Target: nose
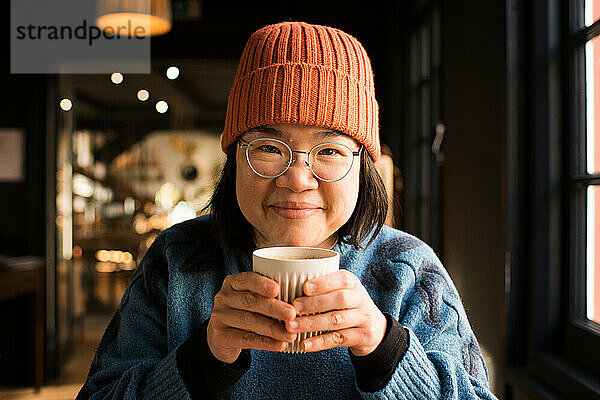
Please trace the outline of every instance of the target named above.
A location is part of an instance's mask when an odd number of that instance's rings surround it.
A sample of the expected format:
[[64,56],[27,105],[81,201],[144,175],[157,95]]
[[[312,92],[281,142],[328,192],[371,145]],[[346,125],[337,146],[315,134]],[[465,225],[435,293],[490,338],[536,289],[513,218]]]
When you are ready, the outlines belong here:
[[307,155],[295,153],[291,164],[285,173],[275,179],[275,183],[277,187],[285,187],[295,192],[299,192],[312,189],[317,189],[319,184],[317,179],[313,174],[306,159]]

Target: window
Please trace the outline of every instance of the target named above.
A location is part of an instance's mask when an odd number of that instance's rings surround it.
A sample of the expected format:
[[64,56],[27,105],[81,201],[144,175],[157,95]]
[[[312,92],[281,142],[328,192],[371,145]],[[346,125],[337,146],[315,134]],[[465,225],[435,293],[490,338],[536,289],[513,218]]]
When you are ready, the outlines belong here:
[[[587,203],[586,218],[586,265],[585,316],[587,320],[600,324],[600,251],[595,251],[600,241],[600,213],[598,209],[600,205],[600,186],[593,180],[598,178],[600,171],[600,37],[597,32],[593,32],[596,36],[585,43],[585,97],[586,102],[585,157],[586,164],[579,183],[579,188],[585,190]],[[586,28],[591,26],[600,18],[600,0],[586,0],[584,6],[584,22]]]
[[569,136],[571,141],[569,181],[569,203],[572,238],[570,249],[570,269],[571,275],[569,295],[569,308],[567,328],[567,354],[573,359],[589,368],[596,374],[600,374],[599,362],[590,362],[590,356],[585,349],[589,346],[600,346],[600,169],[600,0],[572,0],[570,7],[569,32],[567,42],[567,60],[570,71],[569,78],[570,102],[569,106],[570,118]]
[[600,157],[600,0],[533,0],[510,0],[507,9],[507,88],[508,92],[507,179],[507,291],[508,295],[506,392],[508,399],[535,398],[600,398],[600,296]]

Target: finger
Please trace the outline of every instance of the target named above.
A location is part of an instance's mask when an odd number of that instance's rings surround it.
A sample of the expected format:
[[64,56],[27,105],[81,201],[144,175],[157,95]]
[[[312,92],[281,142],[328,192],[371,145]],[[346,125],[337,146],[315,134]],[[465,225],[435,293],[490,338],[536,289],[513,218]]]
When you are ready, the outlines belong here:
[[333,310],[338,310],[356,308],[361,304],[361,296],[357,294],[354,290],[338,290],[320,295],[299,297],[294,300],[292,304],[296,310],[298,315],[302,314],[321,313]]
[[293,320],[285,322],[287,331],[295,333],[304,332],[327,331],[331,331],[349,328],[359,326],[362,321],[362,313],[360,309],[350,309],[346,310],[340,310],[327,312],[327,313],[312,315],[298,317]]
[[261,314],[265,316],[281,320],[290,320],[296,317],[296,312],[294,307],[290,304],[274,298],[267,298],[251,292],[234,292],[229,295],[224,297],[223,300],[229,308],[248,311]]
[[360,342],[361,333],[359,328],[350,328],[326,333],[308,338],[301,342],[301,347],[308,352],[314,352],[339,347],[350,347],[355,345]]
[[293,342],[296,338],[297,334],[288,332],[285,328],[284,324],[259,314],[247,311],[233,309],[229,309],[219,315],[219,319],[222,325],[229,327],[252,332],[267,336],[278,341]]
[[265,297],[276,297],[280,292],[278,283],[272,279],[252,271],[248,271],[226,276],[226,283],[234,290],[239,291],[249,291]]
[[356,285],[358,278],[350,272],[346,270],[339,270],[313,279],[307,280],[304,285],[304,293],[310,296],[327,293],[339,289],[353,289]]
[[246,349],[262,350],[278,352],[284,351],[288,343],[282,341],[278,341],[266,336],[259,335],[255,333],[234,328],[226,328],[221,331],[223,342],[227,343],[227,347]]

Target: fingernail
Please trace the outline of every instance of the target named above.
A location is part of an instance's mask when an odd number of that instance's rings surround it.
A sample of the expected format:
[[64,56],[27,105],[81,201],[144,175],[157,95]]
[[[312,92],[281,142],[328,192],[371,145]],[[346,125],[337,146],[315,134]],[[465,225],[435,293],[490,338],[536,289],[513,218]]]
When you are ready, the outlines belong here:
[[307,351],[311,349],[312,347],[312,343],[309,341],[304,341],[303,344],[305,350]]
[[296,308],[292,306],[288,309],[287,316],[283,319],[287,320],[290,320],[295,318],[297,314],[297,312]]
[[265,289],[266,293],[271,294],[275,294],[275,296],[278,292],[278,284],[275,282],[266,282],[264,286],[265,286]]
[[302,311],[304,307],[303,302],[299,301],[294,303],[294,307],[295,307],[297,311]]
[[306,283],[306,289],[307,291],[311,291],[312,292],[316,287],[317,286],[313,283]]
[[298,328],[298,322],[296,321],[290,321],[289,323],[289,327],[292,329],[294,329]]

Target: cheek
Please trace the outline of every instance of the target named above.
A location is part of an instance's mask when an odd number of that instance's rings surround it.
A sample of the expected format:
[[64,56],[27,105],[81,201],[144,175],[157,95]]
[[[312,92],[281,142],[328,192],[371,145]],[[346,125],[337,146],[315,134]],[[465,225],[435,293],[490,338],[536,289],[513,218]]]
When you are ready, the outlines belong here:
[[359,174],[360,170],[359,165],[355,165],[349,177],[349,185],[346,186],[345,195],[351,209],[351,214],[354,209],[358,198],[360,182]]
[[331,208],[330,215],[331,218],[340,219],[345,223],[351,216],[357,203],[359,186],[358,177],[351,176],[353,177],[347,182],[330,187],[327,193],[327,197],[330,201],[329,204]]
[[248,168],[244,168],[244,164],[240,165],[240,162],[245,163],[245,159],[239,160],[238,158],[238,165],[236,169],[236,193],[238,204],[242,213],[251,224],[255,220],[257,216],[262,214],[262,206],[268,187],[256,178],[258,177]]
[[239,206],[243,214],[245,215],[249,212],[248,208],[252,203],[252,202],[248,195],[251,191],[251,185],[247,173],[243,168],[239,166],[239,159],[238,161],[238,166],[236,172],[236,194]]

